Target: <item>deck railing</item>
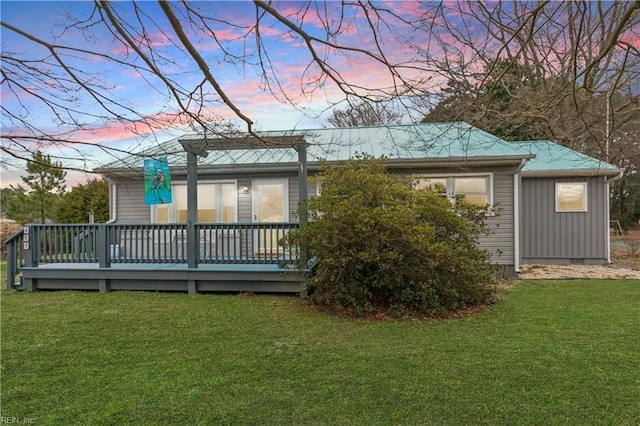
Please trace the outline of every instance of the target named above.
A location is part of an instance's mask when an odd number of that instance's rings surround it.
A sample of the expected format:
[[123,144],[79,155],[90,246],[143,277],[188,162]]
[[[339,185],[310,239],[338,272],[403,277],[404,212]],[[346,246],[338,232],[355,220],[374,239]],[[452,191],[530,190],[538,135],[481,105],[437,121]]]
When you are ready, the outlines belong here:
[[25,264],[26,261],[24,245],[24,229],[22,229],[15,233],[5,241],[7,259],[6,260],[6,276],[7,288],[15,288],[16,278],[20,273],[22,268]]
[[[199,264],[227,263],[248,264],[283,264],[297,260],[299,256],[298,248],[280,245],[282,238],[290,231],[299,227],[298,223],[285,222],[281,223],[195,223],[191,229],[186,223],[157,224],[30,224],[7,240],[7,287],[15,288],[15,278],[23,267],[36,267],[41,264],[62,263],[98,263],[100,267],[109,268],[112,264],[125,263],[186,263],[195,268]],[[198,242],[189,245],[190,238]]]
[[106,224],[106,233],[107,263],[187,263],[187,251],[185,246],[187,231],[187,225],[182,223],[175,223],[171,224]]
[[200,237],[199,250],[199,263],[245,263],[249,264],[270,263],[280,263],[298,259],[299,252],[297,247],[279,245],[280,241],[290,230],[298,228],[298,223],[236,223],[232,224],[196,224],[196,234]]

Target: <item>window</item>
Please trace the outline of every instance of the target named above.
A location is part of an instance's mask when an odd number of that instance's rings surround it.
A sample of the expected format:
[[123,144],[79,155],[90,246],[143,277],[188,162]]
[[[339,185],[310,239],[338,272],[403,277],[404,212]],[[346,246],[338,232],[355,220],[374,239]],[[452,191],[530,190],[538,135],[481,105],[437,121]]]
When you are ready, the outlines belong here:
[[556,212],[587,212],[587,182],[570,182],[562,183],[558,182],[555,184],[556,190]]
[[447,178],[423,178],[416,182],[415,188],[419,190],[430,190],[435,192],[444,196],[448,196],[447,187]]
[[463,197],[468,202],[472,204],[482,206],[492,203],[491,188],[491,176],[462,176],[458,177],[426,177],[419,179],[415,182],[415,188],[422,190],[433,190],[453,200],[459,196]]
[[[236,209],[237,199],[237,186],[235,182],[220,182],[216,183],[199,183],[197,188],[198,196],[198,222],[223,222],[227,223],[237,221]],[[152,221],[155,223],[183,223],[187,221],[187,185],[178,183],[173,185],[173,203],[153,206],[152,213]]]
[[460,178],[452,178],[453,184],[453,196],[463,196],[465,200],[471,204],[483,206],[489,203],[489,181],[488,177],[462,177]]

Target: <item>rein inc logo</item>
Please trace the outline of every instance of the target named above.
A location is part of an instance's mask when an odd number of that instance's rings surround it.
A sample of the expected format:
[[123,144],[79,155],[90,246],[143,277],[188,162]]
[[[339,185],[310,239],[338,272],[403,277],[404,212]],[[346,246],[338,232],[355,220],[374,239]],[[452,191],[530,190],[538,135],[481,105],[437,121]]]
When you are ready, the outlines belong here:
[[0,417],[0,424],[35,424],[35,419],[31,418],[23,417],[9,417],[4,416]]

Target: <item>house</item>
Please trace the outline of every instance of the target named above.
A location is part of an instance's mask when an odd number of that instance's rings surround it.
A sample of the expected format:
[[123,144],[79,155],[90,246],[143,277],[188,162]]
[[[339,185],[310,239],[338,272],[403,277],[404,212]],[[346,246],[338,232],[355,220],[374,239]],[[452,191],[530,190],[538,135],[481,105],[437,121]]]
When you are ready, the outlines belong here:
[[516,144],[537,157],[527,162],[521,172],[522,180],[520,199],[521,209],[520,255],[522,263],[533,264],[610,264],[610,251],[609,184],[620,177],[621,171],[612,165],[580,153],[550,141],[529,141]]
[[[479,245],[491,253],[492,261],[508,275],[515,275],[523,263],[562,263],[605,264],[609,262],[609,183],[619,175],[618,168],[548,141],[508,142],[463,122],[393,126],[274,131],[209,138],[194,134],[177,138],[95,169],[110,182],[110,221],[106,224],[32,225],[8,242],[13,254],[9,262],[8,286],[20,271],[26,289],[139,289],[198,292],[203,291],[247,291],[298,292],[306,271],[289,267],[301,255],[296,247],[279,247],[280,237],[307,219],[303,209],[298,213],[299,200],[316,195],[320,189],[308,183],[308,177],[318,172],[321,158],[331,164],[352,158],[358,153],[387,158],[388,171],[415,180],[417,189],[440,185],[447,197],[463,196],[472,203],[488,205],[487,222],[493,232],[479,241]],[[144,159],[162,159],[170,174],[172,203],[145,205]]]
[[[404,176],[422,175],[426,184],[438,183],[445,187],[449,196],[463,195],[474,202],[498,206],[500,214],[486,218],[494,233],[480,241],[480,245],[493,253],[493,260],[511,273],[517,271],[521,263],[569,263],[606,264],[609,258],[608,182],[619,173],[617,168],[549,141],[510,143],[463,122],[397,126],[342,128],[259,132],[264,139],[286,137],[306,142],[308,174],[317,173],[320,158],[330,163],[351,158],[357,153],[368,153],[375,157],[387,156],[389,170]],[[290,146],[241,148],[241,136],[228,140],[228,146],[242,149],[217,149],[198,159],[198,222],[285,222],[297,220],[294,213],[298,207],[300,184],[298,177],[298,153]],[[98,169],[111,182],[112,216],[116,222],[153,223],[185,222],[187,213],[186,144],[205,143],[199,135],[180,137]],[[172,171],[174,202],[169,205],[148,206],[144,204],[141,164],[145,157],[166,157]],[[316,194],[316,188],[310,187],[309,196]]]

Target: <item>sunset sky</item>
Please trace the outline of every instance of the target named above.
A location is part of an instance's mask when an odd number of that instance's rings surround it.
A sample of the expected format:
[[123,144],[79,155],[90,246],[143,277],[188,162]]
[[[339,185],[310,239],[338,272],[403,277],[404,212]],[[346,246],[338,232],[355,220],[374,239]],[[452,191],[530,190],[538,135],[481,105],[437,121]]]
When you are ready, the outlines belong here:
[[[52,85],[53,99],[64,99],[86,115],[74,115],[73,119],[82,121],[84,129],[70,133],[70,139],[82,142],[81,154],[70,148],[46,150],[54,159],[76,167],[91,169],[115,158],[90,147],[94,144],[125,150],[134,150],[190,132],[175,119],[176,103],[158,77],[126,64],[144,65],[133,51],[126,51],[102,25],[87,25],[95,22],[94,3],[86,1],[4,1],[0,2],[1,20],[46,42],[100,53],[105,56],[87,54],[82,51],[64,52],[65,58],[79,74],[108,88],[106,92],[116,104],[110,105],[116,115],[132,118],[131,111],[155,119],[154,134],[146,137],[132,133],[132,126],[94,118],[100,110],[96,101],[84,92],[71,92]],[[322,127],[335,104],[344,98],[337,85],[329,79],[317,80],[320,73],[302,39],[293,35],[289,28],[269,16],[262,18],[259,29],[262,43],[260,57],[253,27],[256,21],[256,8],[251,2],[241,1],[191,2],[195,13],[201,11],[213,19],[206,22],[214,33],[183,25],[190,40],[205,60],[222,89],[240,111],[254,121],[254,130],[278,130]],[[440,42],[450,42],[446,54],[434,38],[437,32],[404,25],[400,19],[388,18],[389,28],[373,17],[379,39],[375,39],[361,8],[346,6],[343,10],[339,1],[313,3],[318,10],[302,10],[303,2],[276,2],[275,7],[279,13],[296,21],[304,14],[303,30],[324,40],[327,32],[340,30],[339,43],[357,49],[376,51],[376,43],[383,49],[386,60],[403,66],[403,77],[422,87],[426,93],[436,89],[447,80],[423,64],[424,54],[434,58],[466,53],[445,30],[439,33]],[[178,48],[179,41],[157,2],[138,2],[141,13],[136,15],[129,2],[112,2],[113,8],[134,29],[141,29],[138,19],[143,23],[150,46],[140,45],[145,54],[154,51],[161,71],[187,91],[197,91],[203,78],[194,61]],[[360,93],[378,94],[377,89],[390,88],[399,83],[384,66],[361,52],[339,52],[321,47],[318,52],[346,82],[356,85]],[[3,108],[17,114],[28,114],[29,123],[41,129],[52,129],[58,134],[64,131],[49,108],[14,87],[10,91],[3,84],[1,96]],[[3,52],[41,61],[53,62],[49,51],[3,26],[1,34]],[[378,3],[404,18],[429,17],[437,2],[388,1]],[[244,124],[228,107],[220,102],[211,85],[204,85],[204,94],[208,107],[202,116],[230,120],[236,124]],[[423,25],[436,24],[436,28],[463,28],[456,13],[446,11],[446,20],[435,18]],[[1,170],[3,187],[19,181],[19,170]],[[1,131],[16,131],[3,114]],[[186,22],[183,10],[174,5],[174,10],[182,22]],[[71,29],[66,27],[74,20],[85,22]],[[475,37],[476,28],[468,27],[466,36]],[[83,176],[77,175],[68,179],[68,187]],[[260,59],[268,72],[266,78],[261,72]],[[142,135],[150,131],[141,124],[138,129]],[[424,52],[409,49],[408,45],[420,46]],[[24,161],[13,162],[20,168],[24,166]],[[84,155],[87,161],[72,161]],[[421,118],[407,116],[406,121]]]
[[[271,90],[267,86],[258,66],[255,37],[243,37],[256,21],[256,9],[251,2],[226,1],[207,4],[199,3],[220,22],[210,22],[219,43],[208,35],[189,33],[191,40],[208,63],[221,87],[238,108],[255,122],[254,130],[266,130],[322,127],[334,104],[343,97],[334,83],[314,87],[319,71],[309,66],[311,58],[300,38],[294,38],[283,25],[268,17],[260,25],[261,34],[265,56],[272,62],[266,67],[275,72],[270,77]],[[44,1],[40,2],[4,1],[0,4],[3,21],[48,42],[103,52],[126,61],[132,57],[132,52],[125,52],[102,27],[93,26],[84,31],[65,29],[71,17],[81,20],[88,19],[94,7],[93,2]],[[161,84],[131,68],[86,55],[79,55],[70,63],[89,75],[94,75],[110,88],[115,98],[123,100],[135,110],[149,116],[169,115],[174,111]],[[188,88],[195,88],[202,78],[191,61],[183,60],[184,53],[175,48],[175,36],[156,2],[140,2],[141,9],[148,15],[143,19],[155,50],[173,61],[164,63],[163,71]],[[324,25],[342,26],[341,42],[363,49],[373,49],[375,41],[361,16],[354,12],[341,10],[339,2],[318,3],[332,22],[321,22],[316,13],[306,13],[303,29],[311,33],[325,34]],[[387,70],[362,55],[343,56],[325,52],[332,65],[345,80],[369,88],[390,87],[393,83]],[[88,123],[85,130],[74,133],[73,139],[127,149],[152,141],[131,134],[131,130],[116,123],[97,123]],[[8,93],[3,85],[2,102],[6,108],[14,111],[29,110],[31,123],[42,128],[55,124],[49,109],[27,97]],[[19,52],[24,58],[46,58],[50,53],[15,32],[2,28],[2,51]],[[391,61],[408,61],[410,53],[393,36],[380,40]],[[162,141],[185,132],[174,123],[165,127],[155,128],[155,139]],[[423,5],[413,2],[394,2],[392,6],[396,12],[408,15],[419,13]],[[285,16],[300,14],[301,1],[277,4],[277,11]],[[210,112],[221,118],[239,121],[229,108],[213,101]],[[88,112],[96,108],[95,101],[82,93],[75,106]],[[130,22],[136,21],[129,3],[116,3],[117,11]],[[2,170],[2,187],[16,181],[15,171]],[[65,153],[50,150],[54,159],[65,159]],[[245,57],[244,63],[233,60],[232,55]],[[3,131],[10,125],[2,118]]]

